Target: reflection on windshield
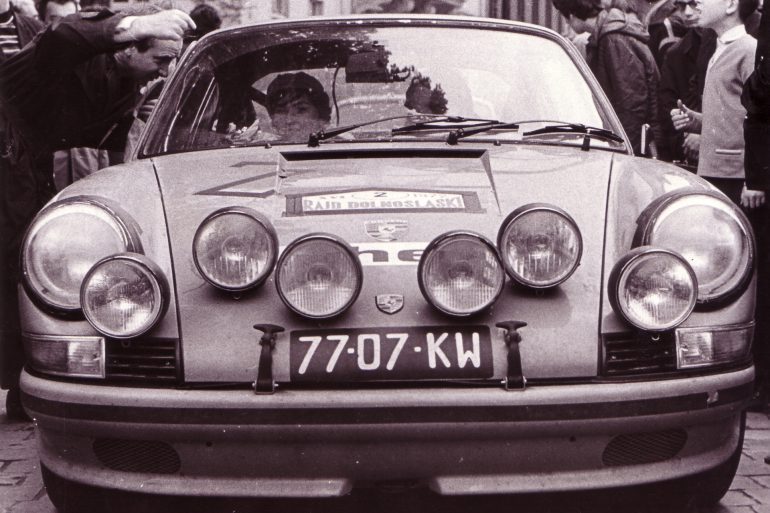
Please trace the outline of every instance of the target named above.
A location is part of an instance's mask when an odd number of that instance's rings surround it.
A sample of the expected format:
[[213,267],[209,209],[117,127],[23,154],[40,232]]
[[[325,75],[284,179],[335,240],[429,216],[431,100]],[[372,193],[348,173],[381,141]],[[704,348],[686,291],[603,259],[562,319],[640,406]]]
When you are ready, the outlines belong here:
[[[390,121],[363,126],[335,137],[348,140],[367,140],[390,137],[392,129],[412,123],[406,115],[444,115],[505,121],[535,119],[558,119],[587,125],[611,128],[602,117],[590,89],[566,52],[555,42],[534,35],[491,30],[409,26],[388,27],[331,25],[311,27],[304,31],[277,29],[230,32],[196,47],[190,59],[186,59],[165,96],[176,100],[163,102],[149,132],[144,154],[152,154],[276,142],[307,142],[309,134],[384,118]],[[447,136],[438,129],[398,133],[398,137],[443,140]],[[494,138],[504,140],[519,137],[514,131],[495,133]],[[484,132],[470,138],[485,138]]]

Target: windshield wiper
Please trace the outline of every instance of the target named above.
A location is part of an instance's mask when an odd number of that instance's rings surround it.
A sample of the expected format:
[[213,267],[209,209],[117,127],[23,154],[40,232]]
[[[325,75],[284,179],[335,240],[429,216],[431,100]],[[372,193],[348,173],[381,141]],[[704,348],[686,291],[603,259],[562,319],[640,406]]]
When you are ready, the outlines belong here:
[[[464,129],[501,123],[499,121],[483,118],[468,118],[460,116],[443,116],[443,119],[431,119],[413,124],[395,128],[391,130],[391,134],[405,133],[414,131],[444,129],[451,130],[465,128]],[[449,125],[435,126],[438,123],[450,123]],[[477,123],[468,128],[467,123]],[[414,116],[426,116],[421,113]]]
[[565,123],[561,124],[550,125],[523,133],[522,137],[545,134],[580,134],[585,135],[581,149],[587,152],[590,147],[590,138],[595,137],[621,143],[626,142],[623,138],[612,131],[604,128],[594,127],[576,123]]
[[309,147],[317,147],[319,142],[365,126],[372,125],[392,120],[403,119],[409,119],[417,117],[432,117],[433,119],[416,124],[452,121],[454,117],[442,115],[422,114],[411,114],[386,117],[355,124],[348,125],[328,130],[320,130],[310,134],[307,143]]
[[449,133],[446,140],[447,144],[452,145],[456,145],[460,139],[466,137],[492,130],[502,129],[509,130],[516,130],[520,127],[518,123],[509,123],[496,121],[486,123],[481,126],[468,128],[459,128]]

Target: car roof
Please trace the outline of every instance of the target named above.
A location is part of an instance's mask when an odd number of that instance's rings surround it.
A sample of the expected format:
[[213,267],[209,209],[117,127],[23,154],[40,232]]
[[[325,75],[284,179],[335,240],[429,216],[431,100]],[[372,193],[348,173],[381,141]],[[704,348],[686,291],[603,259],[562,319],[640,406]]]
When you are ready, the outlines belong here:
[[561,41],[567,41],[562,35],[552,29],[539,25],[519,21],[471,16],[422,14],[359,14],[356,15],[318,16],[299,18],[274,19],[229,26],[209,33],[203,36],[201,40],[228,34],[241,32],[248,29],[266,27],[282,27],[343,24],[356,25],[380,25],[384,24],[394,26],[401,24],[408,26],[435,26],[506,30],[543,36]]

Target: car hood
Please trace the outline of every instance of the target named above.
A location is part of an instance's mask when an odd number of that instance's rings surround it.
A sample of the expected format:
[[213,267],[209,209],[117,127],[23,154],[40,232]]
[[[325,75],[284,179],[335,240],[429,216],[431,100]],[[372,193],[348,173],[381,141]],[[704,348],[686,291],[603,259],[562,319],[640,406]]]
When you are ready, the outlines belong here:
[[[603,253],[607,192],[614,153],[603,151],[580,152],[573,147],[516,145],[500,147],[463,145],[459,150],[440,145],[402,150],[337,144],[315,149],[242,148],[154,157],[166,214],[172,254],[186,381],[254,381],[259,356],[258,333],[252,325],[271,322],[287,329],[278,339],[275,354],[276,379],[288,379],[288,333],[299,329],[435,326],[482,323],[490,328],[496,356],[495,376],[505,375],[503,332],[494,323],[510,320],[526,321],[521,348],[523,371],[528,378],[564,378],[597,375]],[[193,262],[192,243],[196,229],[209,214],[225,206],[247,206],[269,217],[276,229],[281,249],[298,237],[311,232],[328,232],[343,238],[358,250],[364,271],[364,285],[356,303],[345,314],[330,320],[308,320],[290,313],[278,296],[272,275],[258,290],[241,294],[219,292],[202,278]],[[417,282],[417,261],[426,244],[445,231],[461,229],[478,232],[494,242],[504,218],[516,208],[532,202],[550,203],[563,209],[575,219],[585,242],[581,264],[572,277],[554,290],[535,293],[508,283],[494,307],[469,319],[453,319],[436,311],[424,300]],[[393,315],[378,311],[374,297],[380,294],[403,294],[404,308]]]

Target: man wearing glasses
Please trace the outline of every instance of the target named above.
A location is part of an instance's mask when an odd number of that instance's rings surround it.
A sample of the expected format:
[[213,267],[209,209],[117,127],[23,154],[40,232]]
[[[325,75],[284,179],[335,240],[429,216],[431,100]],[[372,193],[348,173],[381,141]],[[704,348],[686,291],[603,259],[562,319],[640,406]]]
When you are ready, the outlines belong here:
[[659,94],[659,117],[662,133],[660,151],[660,159],[668,161],[674,161],[691,166],[694,171],[698,159],[699,135],[692,133],[682,133],[675,130],[669,113],[678,106],[676,102],[680,99],[693,110],[700,111],[706,72],[708,62],[716,47],[716,35],[713,30],[697,27],[700,16],[700,6],[697,0],[675,0],[673,3],[678,19],[688,29],[683,38],[669,49],[662,64]]

